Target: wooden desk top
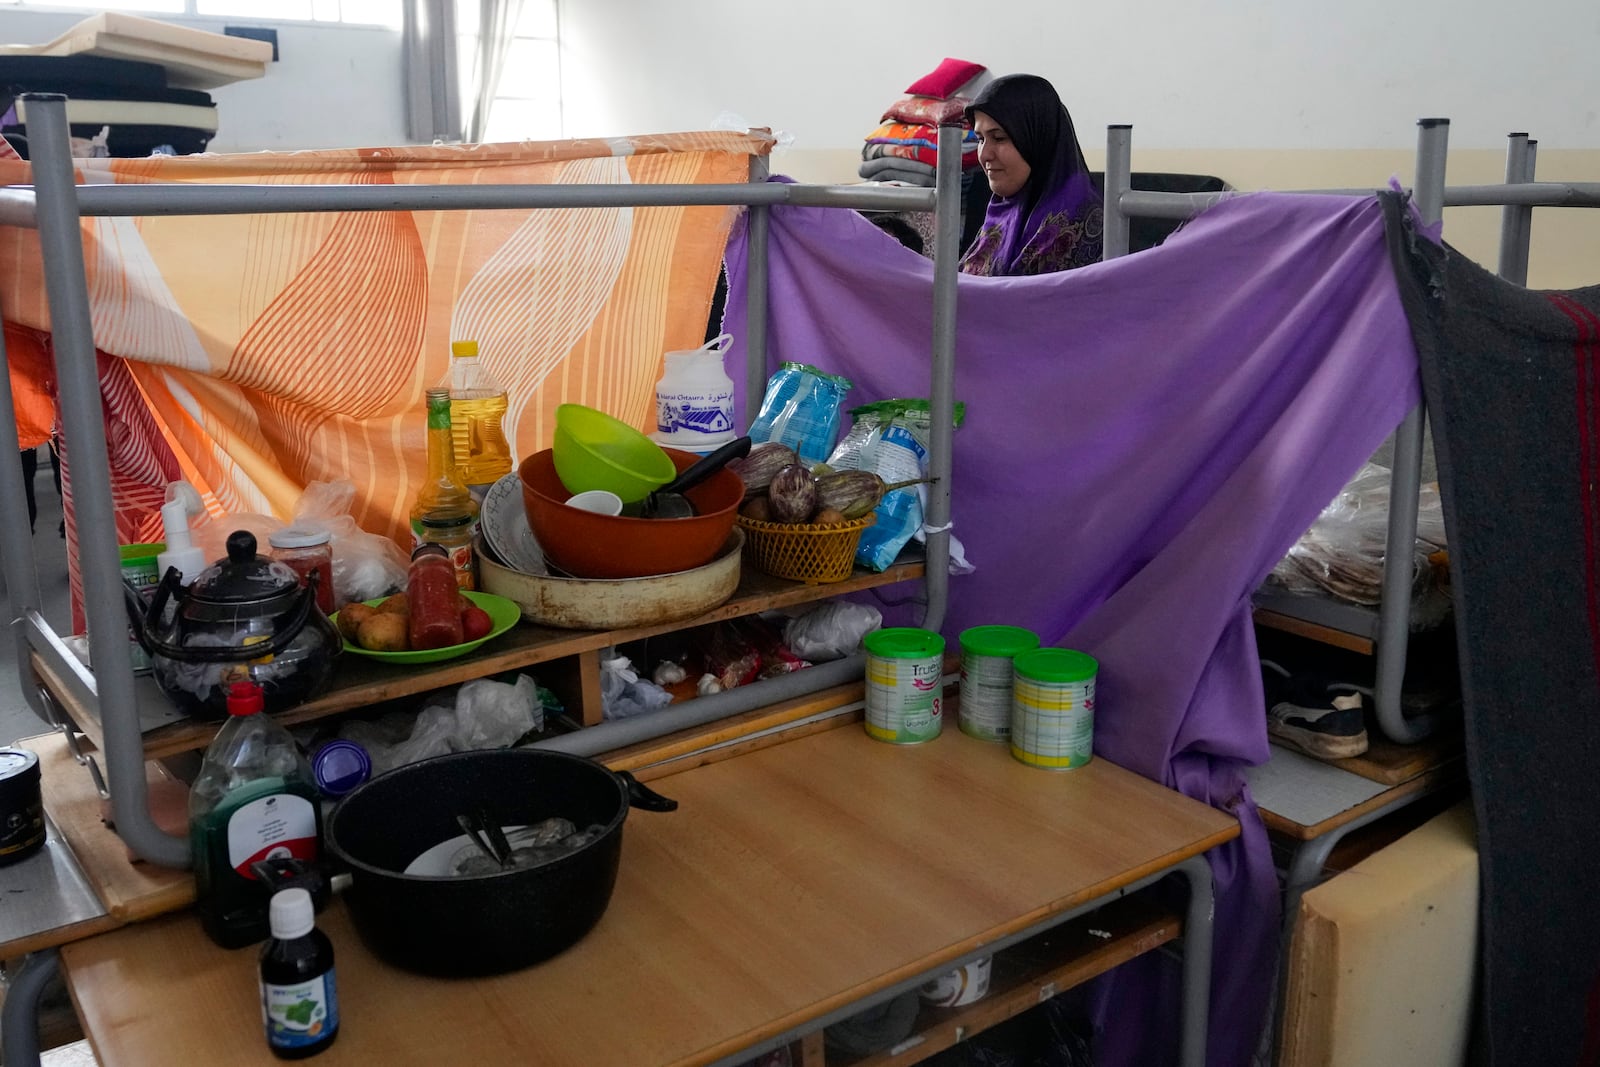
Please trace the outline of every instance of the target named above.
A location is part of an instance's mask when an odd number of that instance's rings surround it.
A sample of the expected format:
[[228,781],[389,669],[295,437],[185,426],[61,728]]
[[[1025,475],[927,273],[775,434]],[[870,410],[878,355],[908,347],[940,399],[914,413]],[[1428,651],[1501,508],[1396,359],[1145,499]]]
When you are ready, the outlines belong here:
[[[599,926],[573,949],[543,964],[496,978],[448,981],[419,977],[382,965],[360,945],[341,900],[318,919],[336,946],[343,1033],[320,1064],[517,1062],[587,1067],[704,1064],[805,1023],[1229,840],[1237,834],[1236,820],[1100,760],[1068,773],[1039,772],[1012,759],[1004,747],[975,741],[951,730],[933,744],[902,749],[872,740],[846,726],[661,779],[656,787],[682,803],[675,814],[631,813],[616,892]],[[261,1032],[254,951],[227,952],[211,945],[191,915],[177,915],[68,945],[62,957],[84,1028],[102,1062],[117,1065],[193,1063],[274,1064]]]

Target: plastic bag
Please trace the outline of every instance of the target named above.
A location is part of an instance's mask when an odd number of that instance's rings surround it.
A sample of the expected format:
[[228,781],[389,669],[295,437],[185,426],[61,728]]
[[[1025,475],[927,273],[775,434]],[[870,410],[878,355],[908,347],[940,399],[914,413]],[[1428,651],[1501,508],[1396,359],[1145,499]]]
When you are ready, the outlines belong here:
[[456,752],[509,747],[526,735],[544,729],[544,701],[534,679],[520,674],[514,685],[485,678],[466,683],[455,692],[452,704],[432,703],[414,715],[403,711],[389,713],[374,721],[353,720],[342,725],[337,736],[363,745],[372,761],[374,774],[435,756]]
[[406,553],[390,538],[362,531],[351,514],[355,497],[355,484],[345,478],[330,482],[313,482],[308,484],[296,507],[292,525],[327,529],[331,536],[332,574],[336,603],[341,604],[384,596],[405,587],[409,563]]
[[[1277,565],[1268,579],[1274,586],[1295,594],[1330,594],[1344,601],[1369,606],[1379,605],[1386,560],[1391,474],[1388,469],[1369,462],[1353,477]],[[1438,485],[1430,482],[1419,491],[1416,541],[1410,562],[1412,594],[1411,629],[1416,630],[1434,628],[1448,615],[1450,607],[1447,584],[1447,544]]]
[[640,678],[627,657],[619,655],[613,650],[600,660],[601,676],[602,717],[606,720],[620,719],[657,710],[672,702],[672,695],[660,686],[647,679]]
[[[355,484],[347,479],[333,481],[309,483],[296,504],[290,524],[272,516],[247,513],[228,514],[219,518],[203,514],[198,523],[191,519],[192,539],[211,563],[226,557],[226,537],[238,530],[247,530],[256,537],[259,553],[270,554],[269,534],[290,525],[329,531],[332,557],[332,575],[335,604],[374,599],[405,588],[409,562],[406,553],[389,538],[361,530],[351,514],[355,496]],[[176,483],[168,488],[168,499],[173,499],[175,487],[185,483]],[[191,507],[191,516],[199,509]]]
[[754,442],[777,441],[791,447],[808,466],[822,461],[830,452],[838,435],[844,396],[853,386],[848,379],[826,373],[812,366],[794,362],[784,362],[768,382],[760,411],[747,432]]
[[821,603],[803,614],[789,620],[785,627],[784,636],[789,648],[799,657],[812,662],[821,662],[840,659],[860,651],[863,637],[882,626],[882,614],[873,606],[845,601]]
[[[926,478],[931,421],[929,401],[918,399],[893,399],[852,409],[853,426],[826,461],[834,470],[866,470],[877,474],[887,483]],[[862,532],[856,555],[857,563],[879,572],[889,567],[907,543],[914,538],[925,539],[923,527],[923,487],[902,488],[886,494],[875,509],[876,522]],[[958,574],[970,573],[974,568],[966,562],[962,544],[952,535],[950,542],[950,572]],[[954,405],[954,425],[959,426],[964,418],[964,404]]]

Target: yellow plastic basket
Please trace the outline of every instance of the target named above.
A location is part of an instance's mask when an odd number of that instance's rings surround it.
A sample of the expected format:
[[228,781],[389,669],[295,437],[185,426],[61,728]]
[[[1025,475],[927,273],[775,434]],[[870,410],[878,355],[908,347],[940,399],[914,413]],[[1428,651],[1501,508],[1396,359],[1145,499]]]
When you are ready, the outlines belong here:
[[870,513],[862,518],[827,524],[789,524],[758,520],[739,515],[736,522],[746,533],[745,557],[755,568],[773,576],[815,584],[844,581],[852,574],[856,550],[863,530],[875,522],[875,516]]

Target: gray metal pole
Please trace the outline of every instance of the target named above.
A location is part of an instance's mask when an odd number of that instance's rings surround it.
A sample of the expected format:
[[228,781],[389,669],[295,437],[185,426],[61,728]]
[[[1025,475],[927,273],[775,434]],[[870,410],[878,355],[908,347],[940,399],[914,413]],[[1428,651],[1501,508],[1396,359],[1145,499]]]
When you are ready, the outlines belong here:
[[[1421,402],[1404,417],[1396,432],[1391,483],[1384,568],[1381,587],[1380,622],[1376,653],[1375,712],[1384,736],[1398,743],[1413,743],[1431,734],[1438,723],[1435,716],[1420,716],[1407,721],[1400,703],[1407,653],[1424,424],[1424,406]],[[1449,119],[1421,119],[1413,197],[1424,224],[1442,220],[1449,125]]]
[[47,985],[59,972],[59,951],[53,948],[27,955],[22,966],[11,978],[0,1015],[0,1061],[8,1067],[39,1067],[41,1056],[39,1036],[39,1011]]
[[78,543],[90,647],[107,750],[105,756],[118,835],[138,855],[152,863],[183,868],[191,863],[187,839],[163,832],[150,818],[133,672],[129,652],[109,466],[64,95],[27,94],[28,134],[64,434],[70,457],[77,528],[89,532]]
[[[428,211],[458,209],[489,210],[541,208],[588,208],[778,204],[857,208],[865,210],[932,210],[934,197],[931,190],[901,187],[770,184],[755,184],[484,185],[302,186],[152,184],[88,186],[79,191],[81,217],[297,213],[324,211]],[[8,196],[7,215],[25,215],[25,199]]]
[[1131,125],[1118,124],[1107,126],[1107,149],[1104,175],[1103,208],[1104,224],[1103,261],[1129,254],[1129,218],[1122,208],[1121,197],[1131,189]]
[[1212,871],[1206,856],[1200,854],[1185,861],[1178,868],[1188,882],[1189,894],[1183,930],[1182,997],[1180,1016],[1180,1060],[1182,1067],[1206,1067],[1209,1003],[1212,968],[1214,906]]
[[[743,410],[743,426],[747,430],[759,411],[764,395],[766,378],[768,289],[769,209],[766,205],[753,205],[748,209],[747,296],[746,377]],[[751,183],[767,183],[768,163],[766,157],[753,157],[750,166]]]
[[926,545],[925,583],[926,601],[921,626],[936,633],[943,626],[948,604],[954,389],[961,194],[960,161],[963,131],[959,125],[942,125],[939,132],[936,178],[936,220],[934,244],[934,279],[931,356],[929,474],[933,481],[927,486],[925,515]]
[[860,680],[864,676],[865,656],[860,654],[844,659],[825,663],[666,707],[650,714],[604,722],[536,743],[532,746],[587,756],[595,756],[696,726]]
[[[28,612],[40,609],[41,597],[31,533],[14,520],[0,524],[0,564],[3,568],[8,604],[8,618],[16,646],[16,663],[18,684],[30,707],[42,717],[48,718],[46,710],[38,696],[36,686],[30,679],[29,655],[30,649],[26,620]],[[11,514],[17,518],[27,513],[24,481],[20,462],[12,463],[0,458],[0,501],[8,502]],[[0,426],[16,424],[8,356],[3,336],[0,332]]]
[[[1519,285],[1526,285],[1528,254],[1526,221],[1531,218],[1532,206],[1507,205],[1502,210],[1501,232],[1498,265],[1498,275]],[[1506,185],[1518,184],[1525,181],[1528,152],[1528,136],[1526,132],[1513,132],[1508,135],[1508,146],[1506,166]]]

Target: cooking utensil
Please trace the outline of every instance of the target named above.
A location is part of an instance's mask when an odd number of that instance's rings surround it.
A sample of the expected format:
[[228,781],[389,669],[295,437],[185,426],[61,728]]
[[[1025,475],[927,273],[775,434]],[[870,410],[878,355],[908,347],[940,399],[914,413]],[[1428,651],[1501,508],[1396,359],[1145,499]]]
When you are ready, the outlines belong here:
[[506,867],[509,856],[509,847],[503,851],[489,842],[485,833],[486,827],[481,816],[474,814],[457,814],[456,819],[457,823],[475,846],[501,869]]
[[[517,969],[551,957],[582,938],[599,921],[609,904],[622,852],[623,827],[630,806],[665,812],[677,805],[630,778],[583,757],[535,748],[453,753],[397,768],[365,783],[342,799],[328,820],[325,838],[330,856],[351,872],[351,885],[344,895],[357,931],[371,951],[393,965],[430,975],[486,975]],[[569,854],[542,864],[453,877],[403,873],[418,857],[462,833],[454,814],[482,809],[487,825],[533,825],[555,816],[583,827],[597,824],[604,828],[598,837]]]
[[485,810],[479,809],[477,817],[491,846],[494,850],[499,863],[503,866],[510,865],[513,851],[505,832],[498,819],[491,819]]
[[[724,468],[686,492],[699,513],[695,517],[671,520],[599,515],[564,506],[571,493],[564,488],[553,465],[551,451],[547,449],[525,458],[519,467],[528,522],[548,562],[581,578],[617,579],[665,574],[693,569],[714,560],[727,539],[743,496],[743,482],[734,471]],[[686,470],[701,459],[690,453],[667,450],[677,469]]]
[[680,473],[672,482],[660,489],[650,493],[641,501],[623,505],[622,514],[649,518],[687,518],[698,514],[693,504],[683,493],[701,483],[733,460],[748,455],[752,442],[748,436],[742,436],[720,447]]
[[552,572],[542,575],[527,574],[480,556],[479,564],[481,588],[515,600],[527,620],[549,626],[581,630],[609,630],[656,625],[697,616],[727,601],[738,588],[745,535],[736,527],[711,561],[699,567],[670,574],[620,579],[576,579]]
[[258,555],[255,536],[241,529],[226,538],[227,556],[199,573],[185,589],[175,568],[168,568],[147,607],[136,589],[124,583],[127,612],[135,635],[151,659],[152,673],[161,690],[186,714],[207,719],[226,718],[226,690],[234,680],[252,680],[263,686],[265,711],[278,711],[317,696],[331,678],[335,660],[344,642],[315,602],[315,588],[301,585],[300,576],[287,565]]

